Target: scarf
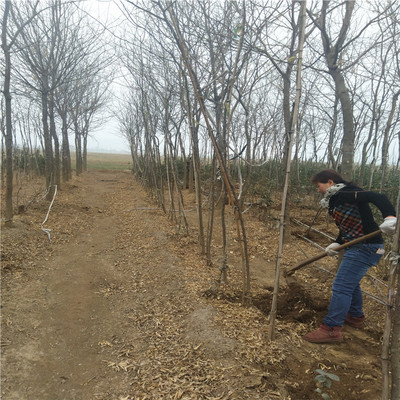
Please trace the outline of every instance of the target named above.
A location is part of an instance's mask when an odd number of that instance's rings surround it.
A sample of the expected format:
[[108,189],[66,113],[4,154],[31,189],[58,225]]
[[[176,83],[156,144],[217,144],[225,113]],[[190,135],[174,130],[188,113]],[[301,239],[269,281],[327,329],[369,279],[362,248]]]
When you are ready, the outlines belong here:
[[326,208],[330,207],[329,206],[329,202],[331,197],[344,187],[347,186],[343,183],[338,183],[340,184],[336,184],[328,188],[325,194],[323,199],[320,202],[321,207]]

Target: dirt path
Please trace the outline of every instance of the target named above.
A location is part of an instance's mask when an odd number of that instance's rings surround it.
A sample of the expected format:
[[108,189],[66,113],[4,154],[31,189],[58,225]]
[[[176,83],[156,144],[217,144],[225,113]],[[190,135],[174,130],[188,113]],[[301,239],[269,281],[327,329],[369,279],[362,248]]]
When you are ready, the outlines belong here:
[[[204,348],[218,359],[230,360],[225,356],[236,346],[233,340],[224,338],[211,324],[212,308],[192,303],[185,287],[182,254],[175,254],[170,244],[166,247],[171,227],[165,224],[165,217],[146,203],[146,196],[139,187],[133,184],[131,174],[124,174],[97,173],[85,175],[83,184],[75,189],[74,197],[79,205],[78,224],[74,224],[69,242],[47,244],[53,248],[48,260],[39,258],[35,262],[39,269],[27,271],[16,285],[6,285],[7,290],[3,292],[3,314],[6,319],[6,327],[3,332],[3,396],[9,400],[36,399],[47,400],[98,399],[122,399],[135,393],[144,397],[153,390],[146,379],[151,376],[177,373],[175,362],[180,355],[187,357],[200,356],[200,348],[208,341],[211,349]],[[207,362],[199,366],[199,388],[208,380]],[[184,393],[185,383],[171,380],[163,385],[175,386]],[[52,238],[60,234],[52,229]],[[136,387],[133,392],[131,386],[136,380]],[[186,384],[191,391],[192,381]],[[53,225],[51,216],[47,225]],[[228,389],[221,387],[221,394]],[[181,378],[185,380],[184,370]],[[68,215],[64,222],[68,224]]]
[[[115,323],[113,317],[112,308],[105,297],[98,294],[98,290],[113,278],[113,268],[116,255],[112,255],[112,246],[117,229],[116,216],[98,212],[106,207],[107,192],[112,189],[110,183],[107,188],[97,180],[90,180],[81,195],[84,202],[81,206],[82,222],[68,243],[48,245],[53,247],[53,255],[47,260],[40,259],[35,261],[40,267],[40,273],[26,285],[22,284],[10,289],[17,291],[22,304],[10,303],[6,300],[18,298],[11,292],[3,296],[3,314],[9,315],[10,321],[19,333],[10,337],[10,345],[6,347],[3,353],[4,370],[3,393],[6,399],[75,399],[90,398],[89,393],[94,395],[96,391],[91,391],[89,383],[105,375],[105,371],[98,345],[106,331],[112,333]],[[58,232],[52,232],[52,236],[57,236]],[[49,226],[52,220],[50,216]]]
[[[89,172],[67,184],[57,195],[46,226],[51,229],[51,243],[39,228],[49,205],[38,204],[29,208],[26,214],[16,217],[15,228],[3,232],[2,321],[2,398],[9,400],[68,400],[101,399],[108,400],[209,399],[214,400],[311,399],[315,390],[314,369],[325,368],[340,375],[342,385],[333,390],[334,398],[358,399],[373,400],[379,397],[379,386],[374,383],[380,376],[378,360],[380,331],[375,327],[364,332],[348,332],[349,340],[335,347],[310,345],[300,338],[325,310],[327,303],[318,298],[318,308],[308,293],[306,305],[301,294],[280,306],[281,314],[277,322],[278,338],[273,344],[267,341],[268,324],[265,313],[271,301],[270,281],[264,278],[273,275],[273,269],[264,271],[273,251],[264,243],[274,243],[273,233],[258,223],[252,226],[252,259],[255,307],[247,309],[240,305],[238,291],[241,285],[240,264],[231,266],[229,273],[230,282],[216,299],[203,295],[218,272],[207,268],[198,251],[195,231],[187,237],[178,234],[176,227],[163,213],[150,203],[149,198],[129,172]],[[234,243],[229,255],[235,259],[237,251]],[[305,307],[308,314],[300,314]]]

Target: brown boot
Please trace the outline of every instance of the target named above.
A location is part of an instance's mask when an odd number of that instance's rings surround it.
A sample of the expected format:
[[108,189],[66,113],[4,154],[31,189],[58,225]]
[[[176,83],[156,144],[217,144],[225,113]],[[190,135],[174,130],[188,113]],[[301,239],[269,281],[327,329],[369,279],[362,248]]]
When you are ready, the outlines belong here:
[[347,314],[346,318],[345,323],[355,328],[357,328],[359,329],[363,327],[365,319],[365,317],[356,317],[352,316],[349,314]]
[[331,327],[321,324],[319,329],[316,330],[303,336],[303,339],[308,341],[312,343],[326,343],[342,341],[343,337],[341,331],[342,327]]

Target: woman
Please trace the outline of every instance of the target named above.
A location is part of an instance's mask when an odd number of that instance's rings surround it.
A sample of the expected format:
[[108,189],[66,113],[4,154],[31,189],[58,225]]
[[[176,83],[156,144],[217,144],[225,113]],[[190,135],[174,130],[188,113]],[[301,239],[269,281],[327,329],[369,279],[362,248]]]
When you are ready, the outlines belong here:
[[[324,195],[320,205],[329,210],[329,214],[333,217],[339,229],[339,234],[336,240],[324,250],[331,256],[338,254],[335,250],[340,245],[377,230],[378,226],[374,219],[368,202],[374,204],[382,214],[384,221],[378,228],[384,233],[394,233],[397,221],[394,208],[385,195],[369,191],[364,191],[351,182],[346,182],[335,170],[324,170],[314,176],[311,181],[318,187],[318,192]],[[363,312],[363,302],[360,282],[370,267],[377,264],[384,253],[382,236],[378,235],[364,242],[346,248],[345,252],[332,287],[332,295],[328,313],[325,317],[320,328],[303,336],[305,340],[315,343],[329,343],[343,340],[341,329],[344,322],[355,328],[361,328],[365,320]]]

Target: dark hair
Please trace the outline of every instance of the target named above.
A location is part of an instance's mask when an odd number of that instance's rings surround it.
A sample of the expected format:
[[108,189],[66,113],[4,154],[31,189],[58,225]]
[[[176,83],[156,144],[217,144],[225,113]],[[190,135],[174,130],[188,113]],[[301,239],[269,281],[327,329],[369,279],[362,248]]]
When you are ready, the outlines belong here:
[[330,180],[332,180],[335,184],[342,183],[348,185],[351,183],[345,180],[344,180],[342,176],[337,172],[334,170],[328,169],[320,172],[315,175],[311,180],[311,182],[315,184],[320,183],[326,183]]

